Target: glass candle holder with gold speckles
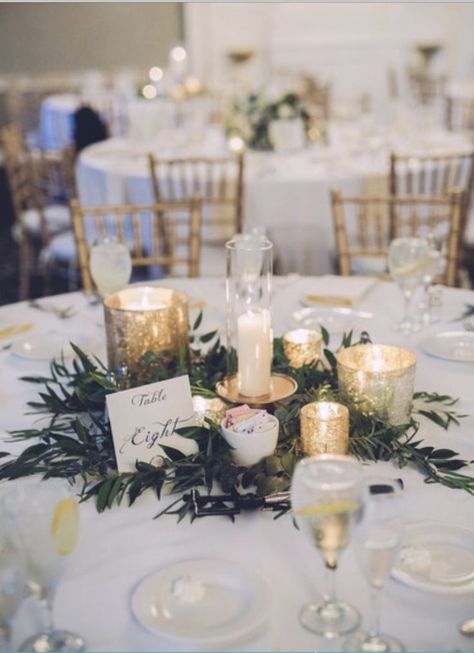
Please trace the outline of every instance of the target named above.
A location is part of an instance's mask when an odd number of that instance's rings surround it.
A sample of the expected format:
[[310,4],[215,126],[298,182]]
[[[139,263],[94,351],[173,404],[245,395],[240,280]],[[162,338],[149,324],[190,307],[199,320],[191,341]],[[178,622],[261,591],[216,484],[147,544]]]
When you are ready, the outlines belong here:
[[283,347],[285,355],[293,368],[299,368],[305,365],[311,364],[320,358],[321,344],[322,339],[321,334],[314,330],[306,329],[297,329],[285,333],[283,337]]
[[338,385],[342,396],[346,398],[360,413],[374,417],[394,425],[406,424],[410,421],[413,397],[416,366],[416,357],[413,352],[396,346],[384,345],[362,344],[343,349],[337,356]]
[[347,407],[339,403],[326,401],[308,403],[300,410],[300,433],[302,448],[305,454],[309,455],[328,454],[339,454],[344,455],[348,452],[349,440],[349,412]]
[[172,289],[147,286],[136,286],[124,289],[106,297],[104,301],[104,308],[108,363],[110,371],[114,371],[125,365],[131,375],[136,376],[140,369],[140,361],[147,352],[158,354],[165,352],[176,355],[181,347],[188,348],[188,300],[185,294]]

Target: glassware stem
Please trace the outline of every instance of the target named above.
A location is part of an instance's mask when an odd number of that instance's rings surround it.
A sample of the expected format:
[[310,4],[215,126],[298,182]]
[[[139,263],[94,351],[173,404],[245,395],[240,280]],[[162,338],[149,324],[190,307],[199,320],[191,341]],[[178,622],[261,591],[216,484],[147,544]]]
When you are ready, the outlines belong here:
[[411,290],[403,290],[404,304],[404,313],[402,322],[405,326],[411,323],[411,303],[413,294]]
[[336,599],[336,574],[337,566],[328,566],[326,563],[325,567],[324,580],[324,593],[323,598],[326,605],[330,604],[335,603]]
[[371,588],[370,599],[371,608],[370,613],[370,622],[368,632],[370,639],[378,639],[380,636],[381,603],[381,594],[379,589],[373,587]]

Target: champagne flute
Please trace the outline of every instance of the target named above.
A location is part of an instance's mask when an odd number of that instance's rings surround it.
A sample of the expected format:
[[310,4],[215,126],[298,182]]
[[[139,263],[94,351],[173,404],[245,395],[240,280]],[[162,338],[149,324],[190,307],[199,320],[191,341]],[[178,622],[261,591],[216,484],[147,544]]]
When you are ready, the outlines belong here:
[[53,623],[53,602],[56,588],[60,578],[65,556],[72,552],[77,541],[79,524],[79,514],[78,505],[71,492],[69,485],[64,479],[54,478],[44,481],[37,477],[9,481],[2,488],[0,499],[1,516],[11,543],[14,547],[31,591],[35,594],[45,611],[46,625],[43,631],[28,638],[22,645],[20,650],[45,652],[52,651],[84,651],[84,641],[77,635],[64,630],[55,630]]
[[132,270],[132,265],[130,253],[127,246],[123,243],[118,242],[116,238],[112,236],[108,236],[95,242],[90,249],[89,265],[91,275],[100,296],[104,297],[121,289],[129,283]]
[[362,465],[350,457],[324,454],[319,456],[305,458],[296,467],[291,486],[291,501],[293,514],[302,533],[321,553],[325,564],[326,574],[326,591],[321,605],[307,604],[300,611],[300,623],[310,631],[331,638],[347,633],[357,627],[360,621],[360,616],[356,609],[347,603],[338,601],[335,596],[335,576],[340,552],[348,545],[353,522],[360,517],[364,499],[365,488]]
[[421,284],[426,265],[430,261],[428,244],[426,240],[419,238],[397,238],[390,243],[388,258],[388,265],[390,273],[403,293],[404,301],[404,315],[401,321],[395,328],[398,331],[407,334],[420,329],[421,325],[413,320],[411,308],[412,298],[415,290]]
[[357,558],[371,588],[371,619],[368,630],[352,634],[345,641],[343,647],[345,651],[360,651],[370,653],[380,653],[404,650],[403,645],[394,637],[381,633],[380,626],[381,604],[381,593],[386,579],[396,560],[402,536],[401,499],[401,491],[397,482],[386,478],[370,478],[370,495],[365,507],[363,522],[355,529],[354,541]]

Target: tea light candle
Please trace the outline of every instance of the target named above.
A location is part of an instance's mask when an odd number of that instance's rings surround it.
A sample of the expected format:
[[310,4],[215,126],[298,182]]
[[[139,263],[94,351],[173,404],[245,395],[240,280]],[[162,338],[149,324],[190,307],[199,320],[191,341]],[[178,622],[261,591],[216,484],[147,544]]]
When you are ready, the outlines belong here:
[[335,402],[321,402],[308,403],[300,410],[300,432],[303,451],[308,455],[328,454],[346,454],[349,446],[349,412],[346,406]]
[[258,397],[270,393],[272,352],[272,338],[271,317],[269,309],[263,309],[259,311],[248,311],[239,316],[237,323],[237,342],[239,390],[242,395],[250,397]]
[[343,349],[337,356],[338,383],[341,394],[354,403],[354,409],[364,414],[372,416],[396,425],[408,423],[410,419],[414,387],[416,364],[416,355],[408,350],[393,346],[364,344]]
[[321,334],[314,330],[304,329],[297,329],[285,333],[283,337],[283,344],[284,352],[291,366],[295,368],[299,368],[312,363],[319,359],[321,346]]
[[202,426],[207,426],[203,418],[207,418],[213,421],[217,424],[220,424],[226,413],[227,406],[219,397],[210,397],[210,398],[197,395],[193,395],[192,400],[195,416],[198,423]]
[[150,352],[157,354],[165,351],[176,355],[181,346],[188,347],[188,319],[187,298],[184,294],[171,289],[146,286],[134,286],[120,291],[106,297],[104,301],[104,310],[108,360],[109,368],[113,371],[125,364],[132,376],[140,370],[139,363],[145,353]]

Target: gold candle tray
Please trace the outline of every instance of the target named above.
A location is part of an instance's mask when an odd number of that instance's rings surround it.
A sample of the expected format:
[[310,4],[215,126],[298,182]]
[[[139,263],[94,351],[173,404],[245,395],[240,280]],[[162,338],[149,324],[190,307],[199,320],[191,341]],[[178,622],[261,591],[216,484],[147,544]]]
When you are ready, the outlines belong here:
[[271,388],[270,393],[256,397],[250,397],[240,394],[238,386],[238,379],[237,375],[232,376],[225,379],[216,385],[216,393],[223,399],[229,402],[239,404],[247,404],[252,407],[256,407],[265,406],[290,397],[297,391],[297,384],[294,379],[285,375],[275,373],[271,375]]

